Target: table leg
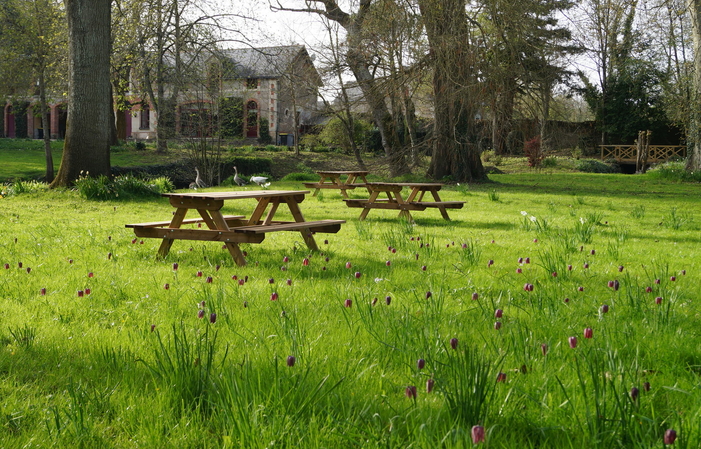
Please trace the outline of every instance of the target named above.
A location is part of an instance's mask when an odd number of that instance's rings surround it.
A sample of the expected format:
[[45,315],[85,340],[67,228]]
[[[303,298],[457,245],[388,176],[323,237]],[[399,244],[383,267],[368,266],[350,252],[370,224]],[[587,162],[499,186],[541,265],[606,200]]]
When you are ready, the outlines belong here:
[[[226,242],[225,245],[227,249],[238,266],[245,266],[246,262],[242,252],[239,247],[238,243],[232,242]],[[228,231],[229,227],[220,210],[211,211],[211,221],[214,226],[209,228],[214,229]]]
[[[442,216],[445,220],[450,221],[450,218],[445,207],[439,205],[438,208],[440,211]],[[438,193],[437,190],[431,190],[431,192],[435,201],[440,203],[441,202],[442,202]]]
[[[414,223],[413,217],[411,215],[409,210],[405,209],[400,209],[399,216],[405,218],[408,222],[413,223]],[[407,201],[406,203],[401,196],[401,192],[395,192],[395,201],[401,208],[401,205],[407,205]],[[391,199],[390,192],[387,192],[388,196],[391,202]]]
[[[373,190],[368,200],[367,205],[374,203],[379,195],[380,191],[376,190]],[[366,218],[370,210],[370,208],[364,208],[360,215],[359,220],[362,221]]]
[[269,198],[260,198],[257,205],[248,222],[248,225],[257,225],[269,203],[271,199]]
[[[290,211],[296,222],[304,222],[305,220],[300,209],[298,204],[293,197],[287,197],[283,199],[287,204],[290,210]],[[318,251],[319,249],[313,235],[311,230],[307,228],[300,230],[300,232],[306,244],[310,250],[314,251]]]
[[[171,228],[180,228],[188,210],[187,208],[177,208],[172,220],[169,226]],[[173,239],[163,239],[158,251],[158,258],[165,258],[168,254],[173,243]]]
[[273,201],[269,210],[263,222],[264,225],[268,225],[271,224],[273,218],[276,212],[280,202],[279,200],[274,200],[276,201]]

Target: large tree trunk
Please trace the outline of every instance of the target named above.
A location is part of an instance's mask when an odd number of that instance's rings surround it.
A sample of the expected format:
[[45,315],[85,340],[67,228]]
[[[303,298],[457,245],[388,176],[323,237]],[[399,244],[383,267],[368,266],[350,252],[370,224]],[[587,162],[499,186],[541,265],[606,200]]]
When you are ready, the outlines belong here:
[[467,28],[467,20],[464,0],[420,0],[419,5],[426,28],[434,69],[434,133],[432,159],[428,171],[429,176],[438,180],[448,177],[457,182],[483,181],[487,178],[479,155],[478,138],[475,128],[474,108],[476,103],[471,87],[477,84],[471,51],[471,44]]
[[688,9],[690,13],[692,21],[693,50],[694,56],[694,72],[690,119],[688,141],[688,157],[686,167],[687,171],[696,171],[701,170],[701,62],[701,0],[688,0]]
[[57,175],[51,187],[70,186],[82,173],[91,176],[110,175],[110,135],[111,131],[110,66],[110,50],[111,0],[64,0],[69,34],[69,71],[68,120],[61,164]]

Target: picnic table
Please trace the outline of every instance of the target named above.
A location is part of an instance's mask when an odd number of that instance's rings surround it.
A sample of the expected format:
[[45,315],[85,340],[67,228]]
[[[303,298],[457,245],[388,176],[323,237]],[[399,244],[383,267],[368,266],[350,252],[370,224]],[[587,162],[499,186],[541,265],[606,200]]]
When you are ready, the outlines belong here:
[[[443,185],[442,183],[400,183],[368,182],[365,186],[370,193],[369,199],[345,199],[346,205],[350,207],[364,208],[359,217],[361,221],[365,219],[371,209],[382,209],[399,210],[399,216],[405,218],[409,221],[413,221],[410,211],[422,211],[428,208],[438,208],[444,220],[450,220],[446,209],[461,209],[465,203],[461,201],[445,201],[441,200],[439,193]],[[407,199],[403,198],[401,192],[405,187],[411,189]],[[424,195],[430,192],[433,201],[424,201]],[[381,194],[385,194],[386,198],[381,198]]]
[[[336,189],[340,190],[343,197],[348,198],[346,190],[353,189],[357,187],[364,187],[367,182],[366,176],[368,175],[368,171],[356,171],[317,171],[316,173],[320,176],[320,180],[315,183],[303,183],[306,188],[315,189],[313,196],[316,196],[320,189]],[[356,182],[358,178],[362,179],[363,183],[358,183]],[[345,181],[341,180],[341,176],[345,175],[346,177]]]
[[[299,206],[309,191],[262,190],[258,191],[175,193],[161,194],[169,199],[171,205],[176,208],[172,220],[146,223],[126,224],[126,228],[133,228],[136,236],[163,239],[157,254],[162,258],[167,256],[175,239],[223,242],[237,264],[243,266],[246,262],[239,246],[240,243],[261,243],[268,232],[285,231],[299,231],[310,250],[319,250],[312,232],[337,233],[344,220],[331,220],[305,221]],[[249,218],[242,215],[223,215],[221,210],[226,200],[243,200],[256,199],[257,203]],[[280,204],[286,204],[295,221],[281,221],[273,220]],[[189,210],[196,210],[200,217],[192,219],[184,219]],[[181,228],[182,225],[202,225],[203,222],[208,229],[194,228]]]

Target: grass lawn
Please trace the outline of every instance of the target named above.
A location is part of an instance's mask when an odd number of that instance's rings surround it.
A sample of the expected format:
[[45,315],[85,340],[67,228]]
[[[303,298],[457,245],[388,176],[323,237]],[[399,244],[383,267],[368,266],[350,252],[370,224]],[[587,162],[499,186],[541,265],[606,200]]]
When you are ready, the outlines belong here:
[[[477,186],[451,185],[442,191],[443,200],[466,201],[464,209],[449,210],[452,221],[443,221],[435,208],[414,213],[415,226],[398,219],[393,211],[372,210],[365,222],[331,190],[300,204],[307,220],[347,219],[339,234],[316,234],[322,253],[309,253],[298,233],[272,233],[260,244],[243,245],[249,265],[238,268],[218,243],[176,241],[167,260],[155,260],[159,241],[136,239],[123,224],[167,219],[173,210],[164,199],[91,203],[69,190],[43,191],[0,198],[0,343],[1,412],[0,447],[171,448],[367,447],[372,448],[470,448],[473,425],[485,428],[484,448],[663,448],[666,429],[677,432],[675,447],[701,447],[701,307],[700,184],[667,182],[654,176],[532,172],[489,176],[493,182]],[[249,214],[254,200],[224,205],[226,214]],[[301,183],[276,181],[272,189],[301,189]],[[356,188],[351,196],[361,198],[364,192]]]
[[[0,183],[19,179],[24,180],[41,178],[45,175],[46,167],[43,141],[28,139],[0,139]],[[134,150],[129,147],[113,147],[110,157],[111,165],[116,166],[123,166],[127,167],[166,163],[183,157],[183,151],[173,151],[165,155],[157,155],[153,150],[141,151]],[[63,141],[51,141],[54,168],[57,172],[62,157]]]

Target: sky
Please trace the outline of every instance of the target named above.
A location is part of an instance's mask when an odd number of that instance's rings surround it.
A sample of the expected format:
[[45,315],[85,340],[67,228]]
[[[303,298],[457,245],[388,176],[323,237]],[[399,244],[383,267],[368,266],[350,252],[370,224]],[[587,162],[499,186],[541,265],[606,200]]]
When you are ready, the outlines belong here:
[[[217,7],[252,18],[247,20],[237,19],[238,28],[244,32],[246,38],[250,40],[250,44],[257,46],[268,46],[302,44],[312,49],[321,43],[325,35],[324,26],[316,14],[288,12],[283,11],[277,12],[271,11],[269,3],[277,0],[215,0]],[[303,0],[280,0],[285,6],[298,8],[303,6]],[[244,46],[244,43],[232,43],[232,46]]]

